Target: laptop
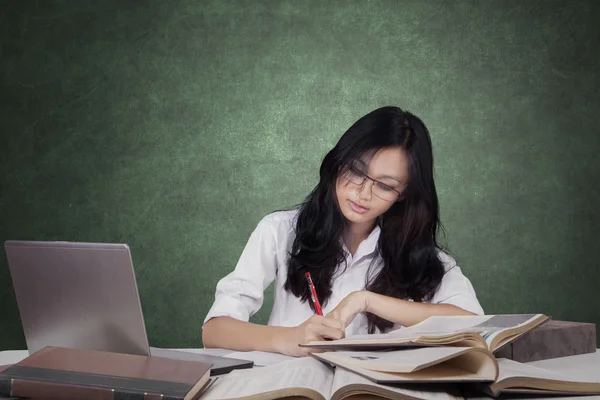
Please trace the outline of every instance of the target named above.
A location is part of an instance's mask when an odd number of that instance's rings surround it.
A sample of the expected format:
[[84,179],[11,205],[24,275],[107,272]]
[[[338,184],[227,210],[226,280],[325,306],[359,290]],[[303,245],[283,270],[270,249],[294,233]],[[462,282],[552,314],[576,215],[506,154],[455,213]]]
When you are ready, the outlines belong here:
[[227,373],[234,369],[254,367],[252,361],[150,347],[148,340],[129,247],[124,244],[25,241],[9,241],[4,243],[20,316],[29,354],[36,352],[46,346],[55,346],[87,349],[130,354],[199,361],[212,364],[211,376]]

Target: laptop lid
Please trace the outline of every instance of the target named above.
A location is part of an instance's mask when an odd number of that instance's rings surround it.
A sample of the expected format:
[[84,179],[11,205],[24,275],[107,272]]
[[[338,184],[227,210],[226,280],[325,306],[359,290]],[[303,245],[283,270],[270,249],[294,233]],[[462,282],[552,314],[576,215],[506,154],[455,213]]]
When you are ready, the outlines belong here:
[[149,355],[149,346],[129,247],[125,244],[21,241],[5,241],[5,247],[19,311],[28,349],[30,354],[48,345],[145,355]]
[[253,367],[252,361],[149,347],[141,305],[129,247],[125,244],[25,241],[6,241],[5,246],[9,267],[29,354],[51,345],[56,346],[143,355],[150,355],[167,358],[200,361],[212,364],[211,375],[218,375],[236,369]]

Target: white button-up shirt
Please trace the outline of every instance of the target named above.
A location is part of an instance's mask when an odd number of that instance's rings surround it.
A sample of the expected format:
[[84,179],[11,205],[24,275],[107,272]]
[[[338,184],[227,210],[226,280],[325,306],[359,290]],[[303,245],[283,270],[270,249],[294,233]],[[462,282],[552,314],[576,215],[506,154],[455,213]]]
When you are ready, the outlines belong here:
[[[259,310],[263,303],[265,289],[275,280],[274,301],[268,325],[289,327],[298,326],[314,314],[308,302],[304,303],[283,288],[287,278],[287,261],[295,236],[295,226],[297,210],[274,212],[261,220],[251,235],[234,270],[217,283],[215,301],[203,323],[214,317],[227,316],[247,322],[250,316]],[[364,290],[370,266],[372,262],[371,277],[378,273],[382,266],[382,260],[376,249],[380,231],[377,225],[367,239],[361,242],[353,257],[345,247],[347,268],[341,265],[332,280],[332,294],[327,303],[322,305],[324,315],[331,311],[349,294],[354,291]],[[443,262],[446,272],[437,291],[430,302],[451,304],[476,314],[483,315],[483,310],[478,301],[472,285],[463,274],[452,257],[441,251],[438,256]],[[346,329],[346,336],[367,333],[368,325],[365,315],[359,314]]]

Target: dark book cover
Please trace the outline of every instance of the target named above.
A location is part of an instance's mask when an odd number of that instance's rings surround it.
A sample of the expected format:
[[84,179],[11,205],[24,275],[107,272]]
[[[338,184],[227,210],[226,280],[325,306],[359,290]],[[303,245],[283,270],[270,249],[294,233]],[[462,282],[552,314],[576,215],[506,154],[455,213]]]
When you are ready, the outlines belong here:
[[595,324],[590,323],[550,320],[550,321],[528,332],[495,352],[496,358],[506,358],[520,362],[527,362],[590,353],[596,352],[596,328]]

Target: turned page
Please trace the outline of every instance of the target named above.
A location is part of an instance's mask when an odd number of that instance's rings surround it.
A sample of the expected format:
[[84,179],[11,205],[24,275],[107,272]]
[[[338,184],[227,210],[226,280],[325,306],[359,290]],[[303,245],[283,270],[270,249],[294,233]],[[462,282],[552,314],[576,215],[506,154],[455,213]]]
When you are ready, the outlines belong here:
[[[375,383],[359,375],[342,368],[336,368],[331,391],[332,395],[332,399],[339,399],[344,392],[344,388],[350,385],[358,385],[362,386],[361,391],[367,391],[371,393],[377,393],[382,396],[403,398],[400,396],[406,396],[406,399],[423,399],[446,400],[454,400],[463,399],[456,387],[451,385],[437,384],[432,385],[416,384],[411,384],[403,386],[399,386],[383,385]],[[353,386],[353,391],[358,390]]]
[[[501,347],[501,346],[514,338],[515,334],[511,335],[506,338],[499,340],[496,340],[496,337],[506,333],[505,331],[513,329],[518,331],[517,336],[525,332],[530,329],[531,324],[540,324],[542,321],[541,317],[544,317],[540,314],[515,314],[513,315],[496,315],[481,324],[474,327],[473,328],[478,330],[484,338],[490,350],[495,351]],[[548,320],[547,316],[544,320]]]
[[[312,353],[313,357],[344,368],[378,383],[435,382],[492,382],[497,378],[498,372],[497,362],[493,355],[485,349],[473,348],[445,347],[430,347],[384,352],[346,352],[338,351],[334,352]],[[421,369],[425,365],[430,365]]]
[[235,370],[224,376],[220,376],[202,398],[208,400],[241,398],[291,388],[304,388],[313,390],[322,395],[325,400],[329,398],[333,377],[333,369],[325,364],[310,357],[303,357],[269,366],[250,369]]
[[356,365],[362,368],[378,371],[401,373],[410,373],[444,361],[466,352],[473,351],[473,348],[455,347],[425,347],[427,348],[407,349],[388,351],[341,351],[321,353],[314,353],[315,357],[329,361],[338,361],[347,364]]

